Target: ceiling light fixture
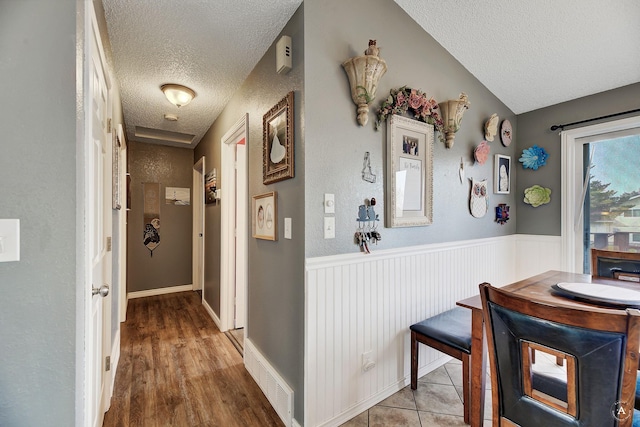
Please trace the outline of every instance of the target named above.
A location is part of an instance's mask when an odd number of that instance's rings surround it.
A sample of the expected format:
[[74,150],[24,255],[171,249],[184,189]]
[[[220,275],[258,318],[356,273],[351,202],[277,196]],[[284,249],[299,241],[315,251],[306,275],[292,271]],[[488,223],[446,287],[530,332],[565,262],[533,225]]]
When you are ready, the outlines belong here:
[[184,106],[188,104],[195,98],[196,94],[193,90],[185,86],[177,84],[165,84],[160,87],[166,97],[170,102],[178,107]]

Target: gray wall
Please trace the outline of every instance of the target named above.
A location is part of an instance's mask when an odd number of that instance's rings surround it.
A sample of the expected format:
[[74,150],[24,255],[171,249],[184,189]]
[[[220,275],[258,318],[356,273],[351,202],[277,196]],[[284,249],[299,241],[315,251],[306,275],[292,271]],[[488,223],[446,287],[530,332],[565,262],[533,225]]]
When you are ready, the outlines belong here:
[[3,96],[12,101],[0,104],[0,128],[2,132],[0,143],[0,218],[19,218],[21,222],[21,258],[20,262],[0,263],[0,399],[0,426],[71,426],[75,423],[76,336],[76,64],[76,0],[30,1],[0,0],[0,78]]
[[[196,159],[206,154],[207,170],[212,167],[212,159],[218,168],[218,179],[222,175],[219,163],[220,139],[235,122],[245,113],[249,113],[249,196],[272,191],[278,191],[278,241],[268,241],[249,238],[248,336],[293,389],[295,394],[295,419],[303,422],[304,296],[304,249],[305,233],[304,204],[305,159],[303,74],[305,45],[303,35],[303,5],[297,11],[282,32],[292,37],[293,68],[287,75],[278,75],[275,71],[275,41],[235,95],[196,149]],[[290,91],[295,91],[294,107],[295,115],[295,177],[267,186],[262,184],[262,116]],[[219,248],[219,236],[209,234],[209,224],[214,223],[219,228],[218,208],[206,208],[207,236],[206,263],[219,262],[219,257],[208,252],[212,239]],[[283,239],[284,217],[292,218],[292,240]],[[219,296],[219,287],[210,290],[210,282],[205,279],[205,299],[213,294]],[[225,192],[225,182],[220,182],[220,188]],[[219,303],[211,308],[219,309]]]
[[[517,234],[561,235],[561,138],[558,131],[553,132],[549,129],[552,125],[569,123],[640,108],[640,83],[638,83],[526,113],[518,116],[518,129],[515,133],[519,157],[523,150],[535,144],[545,149],[549,154],[547,164],[536,171],[529,169],[524,170],[520,165],[517,169]],[[526,205],[523,200],[524,189],[536,184],[552,189],[550,203],[536,208]],[[608,120],[614,120],[630,116],[623,116]],[[582,126],[597,124],[597,121]]]
[[[175,187],[192,188],[193,150],[186,148],[170,147],[129,141],[128,146],[129,171],[131,175],[131,209],[128,213],[127,286],[129,292],[192,284],[192,206],[182,206],[164,203],[165,187]],[[143,183],[160,183],[160,244],[153,252],[153,257],[143,242]]]
[[[356,252],[360,249],[353,243],[358,207],[367,198],[375,197],[378,202],[376,212],[384,217],[384,162],[386,138],[386,125],[379,131],[374,131],[375,112],[390,90],[405,85],[425,91],[439,101],[458,98],[460,91],[468,95],[471,107],[465,114],[453,148],[447,150],[436,138],[434,154],[433,185],[433,224],[429,226],[381,230],[383,239],[373,250],[440,242],[480,238],[515,233],[515,218],[504,225],[496,224],[494,212],[498,203],[510,204],[512,217],[516,218],[515,195],[495,195],[490,191],[489,212],[481,219],[472,218],[468,209],[470,184],[468,180],[461,184],[458,175],[459,160],[464,159],[466,176],[479,180],[486,178],[493,189],[493,155],[498,154],[510,155],[515,163],[515,143],[506,149],[498,138],[491,142],[491,158],[482,166],[473,164],[473,150],[484,138],[484,122],[494,113],[510,120],[518,137],[518,124],[513,113],[479,82],[395,3],[387,0],[305,0],[305,100],[306,178],[305,183],[306,255],[310,257]],[[351,100],[347,76],[341,64],[350,57],[363,54],[369,39],[376,39],[381,50],[380,55],[387,63],[387,73],[382,77],[367,125],[360,127],[356,121],[356,107]],[[323,240],[323,193],[334,193],[336,200],[336,239]],[[371,152],[371,164],[378,181],[372,185],[360,179],[365,151]]]

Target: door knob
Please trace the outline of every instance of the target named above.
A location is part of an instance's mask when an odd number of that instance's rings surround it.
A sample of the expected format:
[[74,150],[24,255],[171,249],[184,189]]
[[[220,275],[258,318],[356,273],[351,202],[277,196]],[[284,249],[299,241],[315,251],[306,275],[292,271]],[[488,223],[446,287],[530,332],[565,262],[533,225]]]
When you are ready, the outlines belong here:
[[105,297],[109,294],[109,288],[107,284],[103,285],[99,288],[93,287],[92,290],[92,294],[93,296],[98,295]]

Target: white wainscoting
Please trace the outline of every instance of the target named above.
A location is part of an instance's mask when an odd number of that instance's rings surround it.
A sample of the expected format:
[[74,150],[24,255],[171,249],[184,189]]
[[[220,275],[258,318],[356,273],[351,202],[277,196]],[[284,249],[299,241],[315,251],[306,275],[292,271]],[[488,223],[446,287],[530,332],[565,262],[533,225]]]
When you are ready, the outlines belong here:
[[515,280],[519,280],[539,274],[549,270],[562,270],[562,238],[559,236],[525,235],[516,235],[517,241],[516,264],[516,275]]
[[[305,336],[305,426],[337,426],[389,396],[408,384],[410,374],[409,325],[454,307],[458,300],[477,294],[479,284],[486,281],[496,286],[502,286],[522,277],[555,268],[555,261],[559,259],[560,237],[526,236],[511,235],[502,237],[376,251],[371,254],[354,254],[306,259]],[[450,358],[423,345],[420,352],[419,366],[422,374],[430,372]],[[376,366],[365,372],[362,368],[364,352],[369,352]],[[518,262],[519,257],[528,258],[528,262]]]

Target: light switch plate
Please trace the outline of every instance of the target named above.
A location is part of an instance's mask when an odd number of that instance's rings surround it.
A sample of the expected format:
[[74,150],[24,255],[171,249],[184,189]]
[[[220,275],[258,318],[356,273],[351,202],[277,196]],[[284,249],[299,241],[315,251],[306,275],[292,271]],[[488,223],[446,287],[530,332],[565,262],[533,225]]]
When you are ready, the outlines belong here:
[[0,262],[20,261],[20,219],[0,219]]
[[326,214],[331,213],[335,213],[335,194],[325,193],[324,196],[324,213]]
[[331,239],[335,238],[335,217],[324,217],[324,238],[327,239]]
[[292,239],[292,222],[291,218],[284,218],[284,238],[287,239]]

